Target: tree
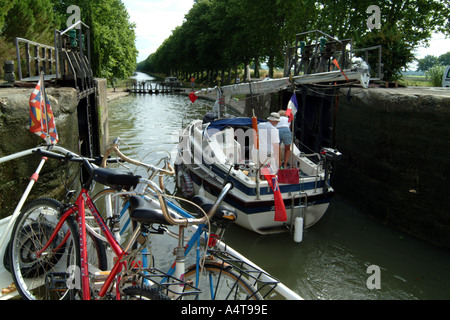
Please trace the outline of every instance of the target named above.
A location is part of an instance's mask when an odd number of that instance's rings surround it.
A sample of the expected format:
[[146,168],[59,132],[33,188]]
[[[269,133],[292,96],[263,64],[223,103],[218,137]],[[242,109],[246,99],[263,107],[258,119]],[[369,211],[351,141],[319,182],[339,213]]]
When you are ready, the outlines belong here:
[[430,55],[428,55],[423,58],[418,60],[418,66],[417,71],[426,71],[438,63],[438,59],[436,56]]
[[10,0],[8,1],[0,1],[0,30],[2,33],[5,22],[5,18],[7,17],[8,13],[8,12],[15,4],[16,0]]
[[135,39],[134,24],[129,22],[129,16],[125,6],[121,0],[104,0],[94,7],[92,4],[92,27],[94,30],[94,40],[98,49],[97,54],[98,63],[102,67],[98,72],[98,76],[109,79],[115,78],[124,79],[132,75],[136,68],[137,50],[135,46]]
[[114,78],[124,79],[132,75],[136,68],[137,50],[135,44],[135,25],[129,21],[130,18],[125,6],[121,0],[107,0],[101,1],[79,0],[51,0],[59,23],[59,28],[64,31],[67,27],[66,23],[68,16],[66,10],[71,5],[76,5],[80,7],[81,15],[81,20],[90,27],[92,64],[91,64],[94,76],[108,79],[110,82]]
[[14,2],[14,5],[9,10],[4,19],[4,25],[2,31],[2,36],[5,41],[13,43],[16,37],[20,37],[47,44],[52,43],[53,37],[53,31],[56,25],[55,17],[53,13],[51,0],[22,0]]
[[[372,32],[358,42],[361,47],[369,47],[377,45],[382,45],[382,60],[384,72],[384,76],[383,79],[389,81],[396,81],[401,78],[401,71],[407,64],[412,62],[416,59],[413,53],[414,46],[406,40],[403,33],[394,27],[388,26],[384,26],[379,30]],[[368,61],[369,65],[375,65],[376,63],[374,57]]]
[[[192,8],[186,16],[186,20],[146,63],[147,67],[164,72],[175,70],[186,73],[204,71],[211,75],[219,70],[234,68],[254,62],[256,69],[261,61],[268,62],[271,76],[275,65],[282,65],[285,51],[293,45],[297,33],[318,29],[338,39],[353,39],[354,49],[382,45],[382,62],[384,66],[384,80],[397,80],[401,75],[401,70],[414,59],[413,50],[419,45],[426,45],[433,32],[438,31],[450,34],[450,25],[447,18],[450,14],[450,2],[443,0],[383,0],[375,1],[381,12],[381,29],[368,29],[367,22],[370,15],[366,11],[369,6],[375,3],[371,0],[232,0],[195,0]],[[375,61],[368,61],[374,67]]]
[[[317,24],[317,28],[341,39],[353,38],[355,47],[360,48],[381,44],[382,48],[385,80],[397,80],[401,75],[401,71],[413,58],[412,50],[419,45],[426,45],[434,31],[441,31],[450,34],[448,19],[450,12],[450,2],[442,0],[419,0],[415,1],[405,0],[380,0],[375,3],[380,8],[381,18],[381,29],[369,29],[366,22],[369,16],[365,10],[374,3],[370,0],[348,1],[336,0],[324,0],[319,2],[321,6],[321,14]],[[443,30],[443,26],[447,26],[447,30]]]
[[438,57],[438,59],[437,59],[440,64],[444,66],[450,66],[450,52],[448,52]]
[[418,59],[418,71],[427,71],[434,66],[438,65],[445,66],[450,65],[450,52],[448,52],[438,57],[432,55],[428,55],[421,59]]
[[[53,13],[51,0],[22,0],[20,1],[0,1],[0,60],[12,60],[16,58],[15,38],[19,37],[50,45],[53,43],[53,30],[57,24]],[[3,68],[0,71],[1,78],[2,78]]]

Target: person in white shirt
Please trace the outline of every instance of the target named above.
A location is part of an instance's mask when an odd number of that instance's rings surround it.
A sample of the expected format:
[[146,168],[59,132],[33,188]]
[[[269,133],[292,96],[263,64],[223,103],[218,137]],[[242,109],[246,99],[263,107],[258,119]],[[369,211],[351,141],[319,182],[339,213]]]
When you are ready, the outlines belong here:
[[[279,131],[280,147],[282,142],[284,145],[284,156],[283,167],[286,168],[290,156],[291,150],[290,146],[292,143],[292,134],[290,128],[289,118],[285,116],[285,112],[284,110],[280,110],[279,112],[280,116],[280,120],[277,125],[277,128]],[[279,152],[280,158],[279,162],[281,165],[281,152]]]
[[259,146],[259,160],[261,164],[269,165],[275,174],[279,167],[279,135],[278,130],[276,126],[280,120],[280,116],[279,113],[274,112],[267,118],[268,122],[262,122],[258,124]]

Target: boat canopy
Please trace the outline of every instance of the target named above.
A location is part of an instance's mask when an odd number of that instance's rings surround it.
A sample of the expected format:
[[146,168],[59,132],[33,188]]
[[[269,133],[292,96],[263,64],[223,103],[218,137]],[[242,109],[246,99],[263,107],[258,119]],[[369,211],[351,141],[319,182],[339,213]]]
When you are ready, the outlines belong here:
[[[205,129],[208,135],[209,136],[228,127],[239,128],[251,128],[252,126],[252,118],[246,117],[236,117],[232,118],[227,118],[215,120],[209,123],[209,124]],[[266,120],[258,119],[258,124],[262,122],[266,122]]]

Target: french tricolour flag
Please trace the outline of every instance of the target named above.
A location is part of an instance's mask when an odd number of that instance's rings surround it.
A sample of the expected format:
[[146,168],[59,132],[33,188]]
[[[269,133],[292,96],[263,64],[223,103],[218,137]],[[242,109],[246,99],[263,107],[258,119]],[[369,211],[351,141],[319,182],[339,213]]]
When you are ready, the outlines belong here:
[[294,93],[291,98],[288,104],[285,116],[289,118],[289,122],[291,122],[293,119],[298,109],[297,99],[296,98],[296,94]]

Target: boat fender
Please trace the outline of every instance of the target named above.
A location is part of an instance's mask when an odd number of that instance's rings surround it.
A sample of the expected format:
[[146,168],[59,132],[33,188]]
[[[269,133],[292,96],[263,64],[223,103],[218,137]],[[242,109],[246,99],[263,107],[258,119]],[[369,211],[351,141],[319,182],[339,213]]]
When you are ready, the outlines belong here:
[[194,191],[193,184],[192,180],[189,174],[190,173],[184,173],[180,178],[180,185],[182,193],[185,198],[189,199],[194,195]]
[[297,217],[295,218],[294,227],[294,241],[298,243],[302,242],[303,234],[303,218],[301,217]]

